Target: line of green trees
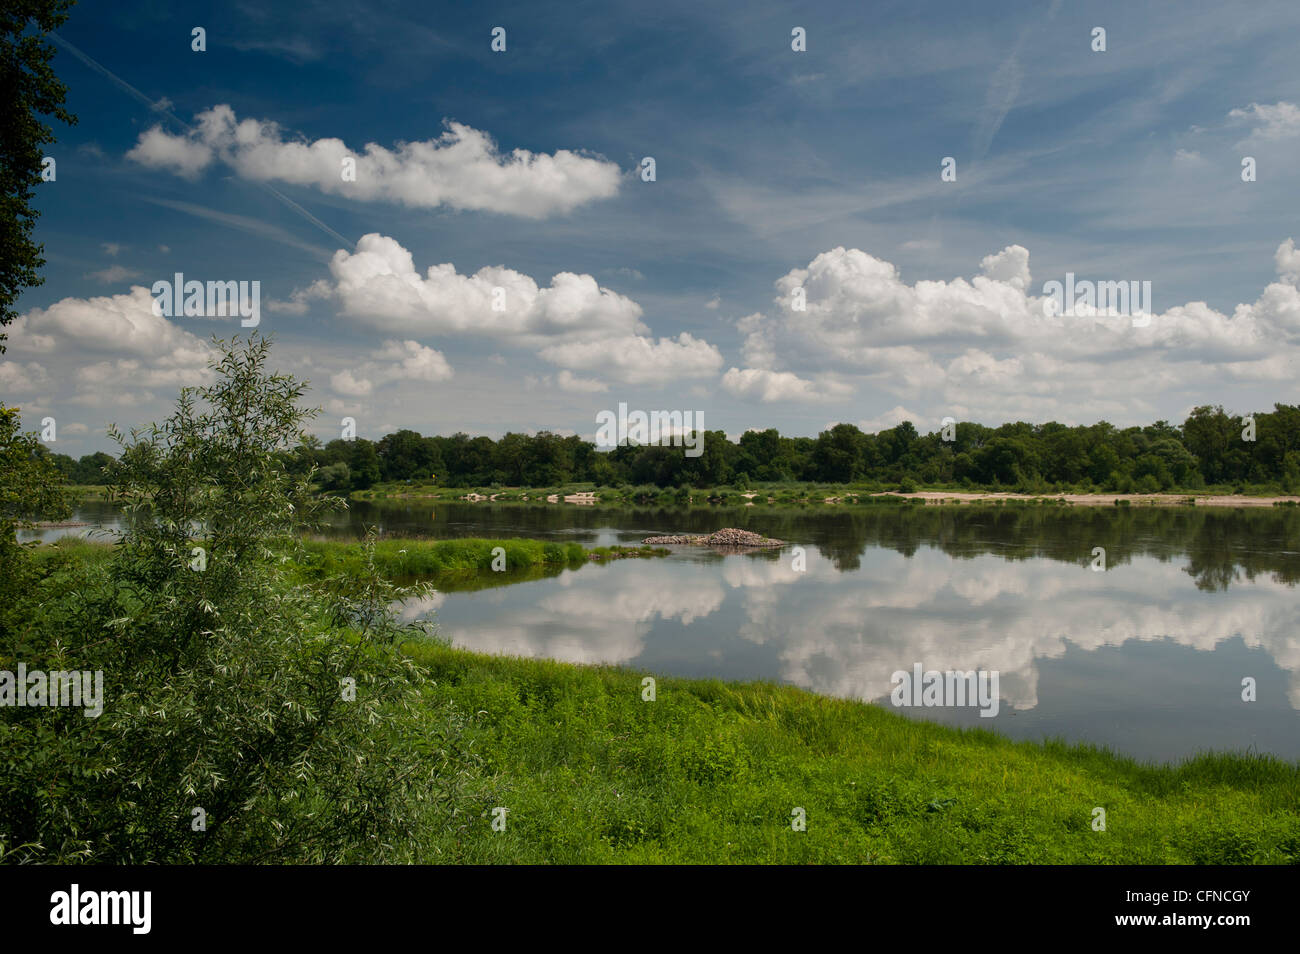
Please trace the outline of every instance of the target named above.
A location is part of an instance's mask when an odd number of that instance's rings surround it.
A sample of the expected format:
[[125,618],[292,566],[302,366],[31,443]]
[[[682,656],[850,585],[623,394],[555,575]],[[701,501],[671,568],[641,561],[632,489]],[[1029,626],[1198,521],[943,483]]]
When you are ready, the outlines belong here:
[[[701,456],[688,458],[683,447],[624,445],[606,452],[575,435],[506,433],[500,440],[465,435],[425,436],[405,428],[374,442],[369,439],[310,441],[291,455],[287,465],[298,474],[316,466],[321,487],[332,492],[365,489],[382,482],[415,481],[453,487],[502,486],[546,487],[587,482],[602,486],[712,487],[755,482],[801,482],[945,486],[1018,490],[1072,489],[1146,493],[1224,487],[1268,487],[1288,493],[1300,490],[1300,406],[1276,404],[1273,411],[1244,416],[1229,415],[1222,407],[1198,406],[1179,427],[1162,421],[1143,427],[1118,428],[1105,422],[1084,426],[1015,422],[992,428],[969,422],[956,423],[945,440],[943,430],[921,435],[909,421],[871,435],[850,424],[838,424],[814,438],[781,436],[777,430],[749,431],[734,443],[721,431],[706,431]],[[50,460],[70,484],[100,484],[111,456],[98,452],[78,459],[51,453]]]
[[68,484],[94,485],[104,484],[106,469],[115,459],[105,452],[96,452],[75,459],[66,454],[52,453],[48,454],[50,462]]
[[601,486],[639,485],[708,487],[755,482],[796,482],[935,485],[1041,491],[1053,488],[1095,489],[1111,492],[1149,492],[1266,485],[1287,493],[1300,489],[1300,406],[1276,405],[1273,411],[1242,417],[1208,405],[1194,409],[1180,427],[1163,421],[1144,427],[1118,428],[1105,422],[1084,426],[1014,422],[994,428],[962,421],[949,431],[921,435],[909,421],[871,435],[850,424],[839,424],[814,437],[784,437],[774,429],[746,432],[734,443],[721,431],[706,431],[700,457],[686,457],[685,448],[629,445],[605,451],[573,435],[508,433],[498,440],[461,434],[428,437],[403,429],[375,441],[360,438],[309,444],[298,451],[290,466],[302,473],[316,465],[323,488],[337,491],[365,489],[379,482],[414,481],[457,487],[498,485],[540,487],[589,482]]

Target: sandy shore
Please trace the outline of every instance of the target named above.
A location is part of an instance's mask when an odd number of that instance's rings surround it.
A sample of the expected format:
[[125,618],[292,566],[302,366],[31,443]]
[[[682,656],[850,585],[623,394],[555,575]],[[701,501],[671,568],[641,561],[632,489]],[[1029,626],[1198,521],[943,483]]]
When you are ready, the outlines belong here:
[[[1293,502],[1300,506],[1300,496],[1292,495],[1267,496],[1171,494],[1023,494],[1003,492],[922,491],[911,493],[885,492],[868,495],[872,497],[894,497],[919,499],[929,504],[990,502],[1014,500],[1060,500],[1075,506],[1114,506],[1117,500],[1125,500],[1134,506],[1185,506],[1189,497],[1194,497],[1196,507],[1271,507],[1278,502]],[[602,502],[593,491],[562,496],[551,494],[545,498],[546,502],[592,505]],[[469,502],[494,502],[500,494],[486,496],[473,492],[455,498]],[[838,505],[858,499],[859,495],[851,493],[845,497],[833,496],[822,499],[826,505]],[[409,493],[385,495],[389,499],[429,499],[438,495]],[[751,491],[739,495],[746,500],[745,506],[752,507],[759,493]],[[775,498],[768,496],[766,501],[771,504]]]
[[1090,506],[1114,506],[1117,500],[1126,500],[1136,506],[1184,506],[1190,495],[1194,497],[1196,507],[1272,507],[1275,502],[1286,501],[1300,502],[1300,497],[1294,496],[1191,495],[1181,494],[1055,494],[1032,495],[1007,493],[936,491],[930,492],[877,494],[871,496],[893,496],[922,499],[928,502],[940,503],[946,500],[973,501],[1060,499],[1073,505]]

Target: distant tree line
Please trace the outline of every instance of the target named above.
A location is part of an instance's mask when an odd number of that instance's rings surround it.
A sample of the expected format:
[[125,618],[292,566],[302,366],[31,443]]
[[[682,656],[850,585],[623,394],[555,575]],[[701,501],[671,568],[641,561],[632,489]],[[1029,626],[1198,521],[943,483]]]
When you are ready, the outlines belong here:
[[53,466],[60,472],[67,483],[72,484],[99,485],[105,482],[105,467],[115,459],[109,454],[102,452],[97,452],[75,459],[65,454],[51,453],[48,457]]
[[[705,431],[702,455],[688,458],[683,447],[625,445],[606,451],[574,435],[508,433],[498,440],[459,433],[448,436],[425,436],[405,428],[375,441],[362,438],[305,443],[287,461],[296,473],[316,467],[321,488],[334,491],[365,489],[382,482],[412,481],[453,487],[500,486],[550,487],[581,482],[604,486],[709,487],[767,482],[950,486],[1042,492],[1052,488],[1093,489],[1110,492],[1151,492],[1265,484],[1287,492],[1300,490],[1300,406],[1279,405],[1248,417],[1227,414],[1222,407],[1198,406],[1179,427],[1162,421],[1143,427],[1118,428],[1106,422],[1088,425],[1010,423],[994,428],[967,422],[957,423],[945,441],[943,430],[921,435],[909,421],[871,435],[850,424],[839,424],[814,437],[784,437],[774,429],[746,432],[734,443],[721,431]],[[52,461],[72,483],[99,483],[109,455],[98,453],[75,460],[65,455],[52,454]],[[1254,440],[1249,440],[1249,420],[1254,419]]]

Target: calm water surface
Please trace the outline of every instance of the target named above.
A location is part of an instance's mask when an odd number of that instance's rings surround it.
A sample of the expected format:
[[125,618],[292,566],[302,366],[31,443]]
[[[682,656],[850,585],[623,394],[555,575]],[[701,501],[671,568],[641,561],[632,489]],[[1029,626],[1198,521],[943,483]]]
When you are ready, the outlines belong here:
[[[575,506],[359,505],[336,518],[331,533],[351,537],[370,524],[387,533],[433,537],[514,536],[575,540],[589,546],[637,542],[652,532],[700,532],[734,525],[776,536],[804,549],[806,570],[796,571],[793,550],[729,556],[698,548],[676,548],[667,559],[618,561],[474,592],[445,592],[402,611],[409,618],[432,616],[455,645],[482,651],[627,666],[652,673],[785,682],[820,693],[890,705],[891,675],[901,669],[998,671],[1001,704],[995,718],[980,718],[977,708],[901,708],[908,716],[992,729],[1017,738],[1055,737],[1104,745],[1143,759],[1171,761],[1208,749],[1254,750],[1300,759],[1300,512],[1279,510],[891,507],[776,509],[609,510]],[[87,504],[76,518],[110,529],[121,525],[108,504]],[[1255,680],[1256,702],[1243,701],[1243,679]],[[1105,548],[1105,571],[1093,570],[1095,546]]]

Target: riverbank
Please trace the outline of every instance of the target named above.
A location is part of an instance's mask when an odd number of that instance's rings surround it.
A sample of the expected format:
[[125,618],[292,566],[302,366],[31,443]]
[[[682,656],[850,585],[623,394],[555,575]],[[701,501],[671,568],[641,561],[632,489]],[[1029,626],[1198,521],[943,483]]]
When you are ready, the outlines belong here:
[[1208,494],[1073,494],[1033,495],[997,492],[926,491],[909,494],[898,493],[893,496],[924,501],[927,505],[1019,501],[1041,501],[1048,503],[1059,501],[1072,506],[1152,506],[1251,507],[1300,506],[1299,496]]
[[[1011,741],[992,732],[954,729],[905,717],[886,705],[852,702],[775,684],[675,678],[636,670],[486,655],[427,640],[405,644],[405,652],[430,675],[426,708],[403,714],[399,728],[434,739],[452,711],[470,800],[451,825],[430,819],[420,861],[496,863],[867,863],[1182,864],[1300,863],[1300,764],[1245,754],[1207,754],[1177,766],[1149,766],[1088,747]],[[517,539],[436,541],[382,540],[375,543],[375,562],[386,575],[432,578],[443,589],[499,585],[516,573],[549,572],[597,558],[580,545]],[[358,542],[305,541],[304,582],[360,566],[365,551]],[[59,563],[107,558],[112,545],[77,540],[34,548],[44,575],[60,572]],[[512,567],[505,573],[492,572],[493,548],[500,546]],[[507,808],[505,831],[491,828],[497,808]],[[1105,830],[1094,829],[1098,807],[1105,812]]]
[[[656,677],[652,702],[641,671],[482,655],[432,643],[408,648],[467,719],[466,736],[492,770],[479,819],[464,830],[440,839],[428,861],[550,863],[1244,864],[1300,863],[1300,766],[1265,757],[1208,754],[1178,766],[1152,767],[1088,747],[1014,742],[981,730],[961,731],[904,717],[883,706],[834,699],[779,685]],[[492,809],[507,808],[505,831],[491,831]],[[1104,831],[1093,827],[1104,809]]]
[[[929,506],[1029,504],[1071,506],[1190,506],[1222,508],[1300,506],[1300,496],[1272,493],[1232,493],[1206,490],[1141,494],[1127,493],[1073,492],[1023,493],[1009,491],[937,489],[907,491],[853,488],[840,485],[782,485],[745,491],[733,487],[681,489],[671,488],[594,488],[590,484],[575,488],[472,488],[391,484],[350,493],[350,499],[373,502],[392,501],[453,502],[566,506],[758,506],[861,505],[901,503],[914,500]],[[68,488],[73,499],[95,501],[108,500],[107,487],[79,485]]]
[[89,500],[106,500],[110,498],[109,488],[105,485],[79,484],[66,484],[63,489],[74,499]]
[[576,488],[459,488],[413,485],[385,485],[351,493],[352,499],[375,502],[386,501],[463,502],[482,504],[517,504],[539,506],[767,506],[856,506],[915,502],[929,506],[1000,505],[1214,507],[1218,508],[1300,506],[1300,495],[1230,493],[1203,491],[1138,494],[1083,492],[1024,493],[990,490],[879,490],[830,485],[792,485],[746,490],[727,487],[682,489],[636,488],[593,488],[589,484]]

